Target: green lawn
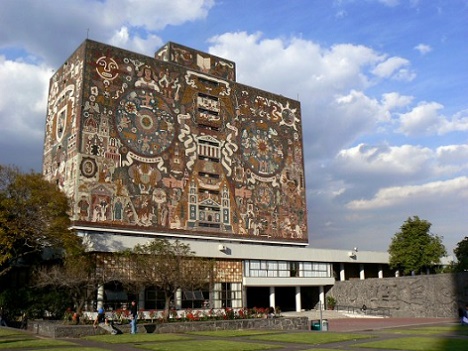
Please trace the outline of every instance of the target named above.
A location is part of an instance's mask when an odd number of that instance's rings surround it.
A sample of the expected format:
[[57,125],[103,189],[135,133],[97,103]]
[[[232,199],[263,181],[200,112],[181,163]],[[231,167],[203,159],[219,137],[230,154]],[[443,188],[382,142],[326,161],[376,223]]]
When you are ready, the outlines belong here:
[[23,338],[15,340],[4,340],[3,337],[0,337],[0,350],[8,350],[28,348],[28,349],[35,348],[51,348],[57,346],[70,346],[77,345],[71,342],[54,340],[55,339],[47,339]]
[[187,341],[193,339],[189,336],[177,334],[145,334],[137,334],[105,335],[100,335],[84,337],[83,339],[92,340],[111,344],[132,343],[150,342]]
[[[168,351],[196,350],[211,351],[248,351],[281,349],[285,346],[281,343],[310,345],[310,351],[325,351],[312,346],[328,345],[326,350],[343,350],[344,344],[332,344],[352,341],[346,344],[347,349],[356,347],[374,350],[384,349],[414,351],[464,351],[468,349],[468,328],[453,324],[435,327],[431,326],[424,327],[387,329],[364,334],[354,333],[316,332],[269,330],[229,330],[190,332],[182,334],[146,334],[96,335],[82,338],[102,343],[101,347],[83,347],[72,339],[65,341],[38,337],[25,331],[6,328],[0,328],[0,350],[55,351],[103,351],[108,350],[105,344],[128,344],[135,348],[139,348],[143,350]],[[400,334],[391,339],[385,339],[390,334]]]
[[284,342],[293,343],[314,344],[312,345],[327,344],[337,342],[341,342],[353,340],[364,339],[372,338],[374,336],[368,335],[357,334],[339,333],[289,333],[285,334],[281,334],[261,335],[249,337],[252,339],[266,341]]
[[362,343],[354,345],[354,347],[376,349],[387,349],[411,351],[467,351],[467,339],[446,338],[424,337],[409,337],[407,338],[399,338],[391,340],[384,340]]
[[242,337],[260,335],[267,335],[271,334],[280,333],[280,331],[257,330],[222,330],[218,331],[204,331],[190,332],[187,334],[196,335],[206,336],[219,337],[223,338],[226,337]]
[[170,342],[163,344],[154,344],[134,345],[134,347],[141,348],[146,350],[163,351],[184,351],[188,350],[213,351],[248,351],[265,350],[279,348],[279,346],[264,344],[241,342],[218,340],[194,340],[192,341]]
[[72,342],[62,341],[51,339],[39,339],[28,333],[21,330],[7,329],[0,328],[0,350],[15,350],[28,349],[28,351],[44,350],[51,351],[106,351],[106,349],[100,348],[84,348],[79,345]]
[[384,333],[408,334],[426,335],[449,334],[468,336],[468,328],[458,325],[454,325],[450,326],[424,327],[419,328],[397,329],[385,330]]

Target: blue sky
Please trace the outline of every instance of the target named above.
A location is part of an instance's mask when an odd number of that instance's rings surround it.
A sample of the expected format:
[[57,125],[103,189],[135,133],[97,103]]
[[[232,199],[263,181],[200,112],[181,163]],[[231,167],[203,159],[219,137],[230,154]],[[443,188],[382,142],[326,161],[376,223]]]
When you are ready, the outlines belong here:
[[152,56],[165,42],[172,41],[235,61],[237,65],[237,80],[242,83],[300,100],[302,107],[304,151],[307,187],[309,242],[312,247],[386,251],[392,237],[407,218],[415,215],[432,222],[431,232],[441,235],[450,255],[457,242],[468,236],[466,215],[468,195],[468,104],[466,84],[468,80],[468,25],[468,0],[155,0],[151,1],[125,0],[96,1],[92,0],[2,0],[0,7],[0,164],[16,164],[25,170],[41,170],[48,83],[52,74],[87,37],[91,39]]

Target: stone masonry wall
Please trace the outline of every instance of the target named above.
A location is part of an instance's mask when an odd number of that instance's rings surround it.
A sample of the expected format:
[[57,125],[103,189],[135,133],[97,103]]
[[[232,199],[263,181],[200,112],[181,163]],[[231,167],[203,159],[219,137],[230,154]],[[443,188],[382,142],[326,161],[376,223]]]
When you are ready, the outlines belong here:
[[338,305],[345,306],[360,307],[364,305],[368,308],[388,309],[392,317],[458,317],[458,306],[464,306],[468,301],[468,273],[423,275],[393,278],[337,281],[333,287],[329,290],[328,294],[336,298]]
[[[201,322],[182,322],[151,324],[146,324],[142,323],[138,324],[138,333],[181,333],[193,331],[237,330],[240,329],[256,329],[279,330],[309,330],[309,323],[307,317],[281,317],[279,318],[248,319],[207,321]],[[39,320],[40,321],[28,321],[28,328],[29,331],[42,336],[57,338],[61,338],[70,337],[75,338],[98,334],[108,334],[108,332],[100,328],[95,329],[92,325],[65,325],[60,322],[55,322]],[[130,333],[130,328],[129,324],[114,326],[122,333]]]

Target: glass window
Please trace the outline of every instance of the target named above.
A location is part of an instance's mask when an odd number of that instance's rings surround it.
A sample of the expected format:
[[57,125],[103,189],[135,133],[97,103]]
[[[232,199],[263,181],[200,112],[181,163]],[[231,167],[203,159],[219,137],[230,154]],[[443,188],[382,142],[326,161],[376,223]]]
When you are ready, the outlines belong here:
[[256,270],[260,269],[260,261],[250,261],[251,269],[258,269]]
[[275,272],[278,268],[278,262],[276,261],[268,261],[267,264],[268,270],[275,270]]

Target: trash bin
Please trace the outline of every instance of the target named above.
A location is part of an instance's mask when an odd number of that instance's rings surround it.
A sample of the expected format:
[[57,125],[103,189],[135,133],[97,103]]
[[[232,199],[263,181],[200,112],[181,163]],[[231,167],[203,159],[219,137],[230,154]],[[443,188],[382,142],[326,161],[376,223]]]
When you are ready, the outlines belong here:
[[322,321],[321,330],[324,331],[328,331],[328,321],[327,319],[323,319]]
[[321,325],[319,320],[312,320],[311,323],[311,330],[321,330]]

